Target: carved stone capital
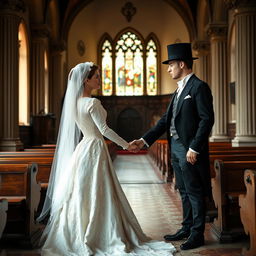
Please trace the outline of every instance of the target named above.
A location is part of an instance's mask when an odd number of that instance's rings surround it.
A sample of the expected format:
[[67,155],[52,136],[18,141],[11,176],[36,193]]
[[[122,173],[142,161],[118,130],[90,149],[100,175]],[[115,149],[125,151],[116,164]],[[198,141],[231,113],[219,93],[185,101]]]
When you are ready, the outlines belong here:
[[210,52],[210,43],[209,41],[197,40],[192,43],[192,48],[197,56],[201,56],[206,55]]
[[232,9],[236,8],[239,3],[240,0],[224,0],[225,4],[227,8],[228,9]]
[[23,12],[23,14],[26,10],[26,6],[23,0],[1,0],[0,3],[0,10],[1,12],[6,11],[19,12]]
[[34,38],[44,38],[49,37],[50,33],[50,28],[45,24],[35,24],[33,25],[32,26],[32,34]]
[[251,8],[256,7],[256,3],[255,0],[224,0],[225,3],[228,9],[246,8]]
[[217,39],[221,40],[226,39],[228,30],[228,28],[227,24],[209,24],[207,29],[207,33],[208,35],[211,39],[212,40],[216,39],[217,41]]
[[67,49],[67,45],[65,41],[63,39],[62,41],[54,42],[53,42],[50,44],[51,50],[53,53],[60,53],[66,50]]

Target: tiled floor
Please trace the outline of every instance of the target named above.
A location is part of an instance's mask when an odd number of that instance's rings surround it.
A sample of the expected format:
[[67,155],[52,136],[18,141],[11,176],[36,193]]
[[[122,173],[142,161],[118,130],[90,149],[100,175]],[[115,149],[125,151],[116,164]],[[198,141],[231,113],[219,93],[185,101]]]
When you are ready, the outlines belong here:
[[[162,240],[163,234],[173,233],[179,228],[182,218],[181,206],[179,196],[178,194],[170,184],[163,183],[156,168],[148,156],[144,155],[118,155],[114,162],[114,166],[117,172],[118,177],[124,191],[145,233],[153,239]],[[174,242],[177,251],[174,256],[201,256],[205,255],[210,256],[240,256],[242,247],[248,245],[246,242],[227,244],[222,244],[218,243],[211,233],[209,223],[206,226],[205,238],[206,242],[205,246],[193,250],[185,251],[181,251],[179,247],[182,241]],[[0,256],[37,256],[40,254],[35,250],[20,250],[13,248],[0,252]]]
[[[145,233],[153,238],[162,240],[163,234],[173,233],[179,228],[182,218],[181,204],[178,192],[169,184],[164,184],[161,180],[159,172],[148,156],[142,155],[137,156],[131,155],[121,155],[116,158],[114,164],[119,180],[128,199]],[[177,250],[175,256],[200,256],[204,255],[211,256],[240,256],[243,247],[248,246],[248,242],[245,241],[237,243],[225,244],[220,244],[212,234],[210,230],[210,225],[206,223],[205,240],[205,246],[192,250],[186,251],[182,251],[178,248],[183,241],[173,242]]]

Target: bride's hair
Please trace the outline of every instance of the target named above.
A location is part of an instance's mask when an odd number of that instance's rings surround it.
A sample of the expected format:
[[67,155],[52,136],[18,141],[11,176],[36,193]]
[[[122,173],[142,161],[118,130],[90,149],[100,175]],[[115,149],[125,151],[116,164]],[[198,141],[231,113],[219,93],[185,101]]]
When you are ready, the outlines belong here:
[[95,73],[99,68],[97,65],[93,64],[93,66],[92,66],[90,71],[89,72],[88,76],[86,77],[89,79],[91,79]]
[[69,196],[73,188],[72,187],[73,176],[72,169],[69,167],[72,161],[72,155],[80,139],[80,131],[76,123],[77,111],[77,103],[83,92],[85,79],[91,79],[99,67],[91,62],[85,62],[77,65],[73,68],[71,70],[68,77],[68,83],[62,111],[56,148],[51,170],[46,197],[42,211],[37,220],[40,222],[50,213],[50,217],[48,224],[49,226],[52,219],[58,211],[69,198]]

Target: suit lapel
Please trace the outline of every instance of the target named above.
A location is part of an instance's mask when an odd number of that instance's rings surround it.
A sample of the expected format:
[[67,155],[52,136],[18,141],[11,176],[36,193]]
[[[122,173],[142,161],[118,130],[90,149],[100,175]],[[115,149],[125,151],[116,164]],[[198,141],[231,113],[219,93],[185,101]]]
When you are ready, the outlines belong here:
[[175,97],[177,93],[177,88],[174,92],[171,100],[167,110],[167,122],[169,122],[172,116],[172,108],[174,100]]
[[172,111],[172,107],[174,100],[174,99],[177,93],[177,89],[176,89],[173,94],[172,98],[168,107],[168,111],[167,111],[168,113],[171,109]]
[[188,96],[189,91],[190,91],[194,81],[194,76],[196,75],[193,75],[188,81],[179,98],[176,112],[176,116],[178,115],[182,105],[184,101],[184,98],[187,94]]

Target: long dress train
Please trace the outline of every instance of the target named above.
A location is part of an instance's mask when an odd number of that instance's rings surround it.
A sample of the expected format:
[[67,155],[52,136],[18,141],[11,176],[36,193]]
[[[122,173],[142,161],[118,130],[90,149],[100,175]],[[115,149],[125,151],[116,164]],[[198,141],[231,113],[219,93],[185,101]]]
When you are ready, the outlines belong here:
[[100,256],[170,256],[176,249],[169,243],[152,240],[144,234],[122,190],[112,165],[107,146],[102,135],[113,141],[124,148],[128,144],[106,125],[106,112],[98,99],[84,97],[78,100],[78,118],[77,123],[83,134],[83,138],[74,151],[69,168],[72,168],[72,174],[73,188],[71,194],[66,196],[66,200],[63,206],[52,218],[51,224],[46,226],[43,236],[44,244],[41,251],[41,255],[54,256],[87,256],[91,255]]

